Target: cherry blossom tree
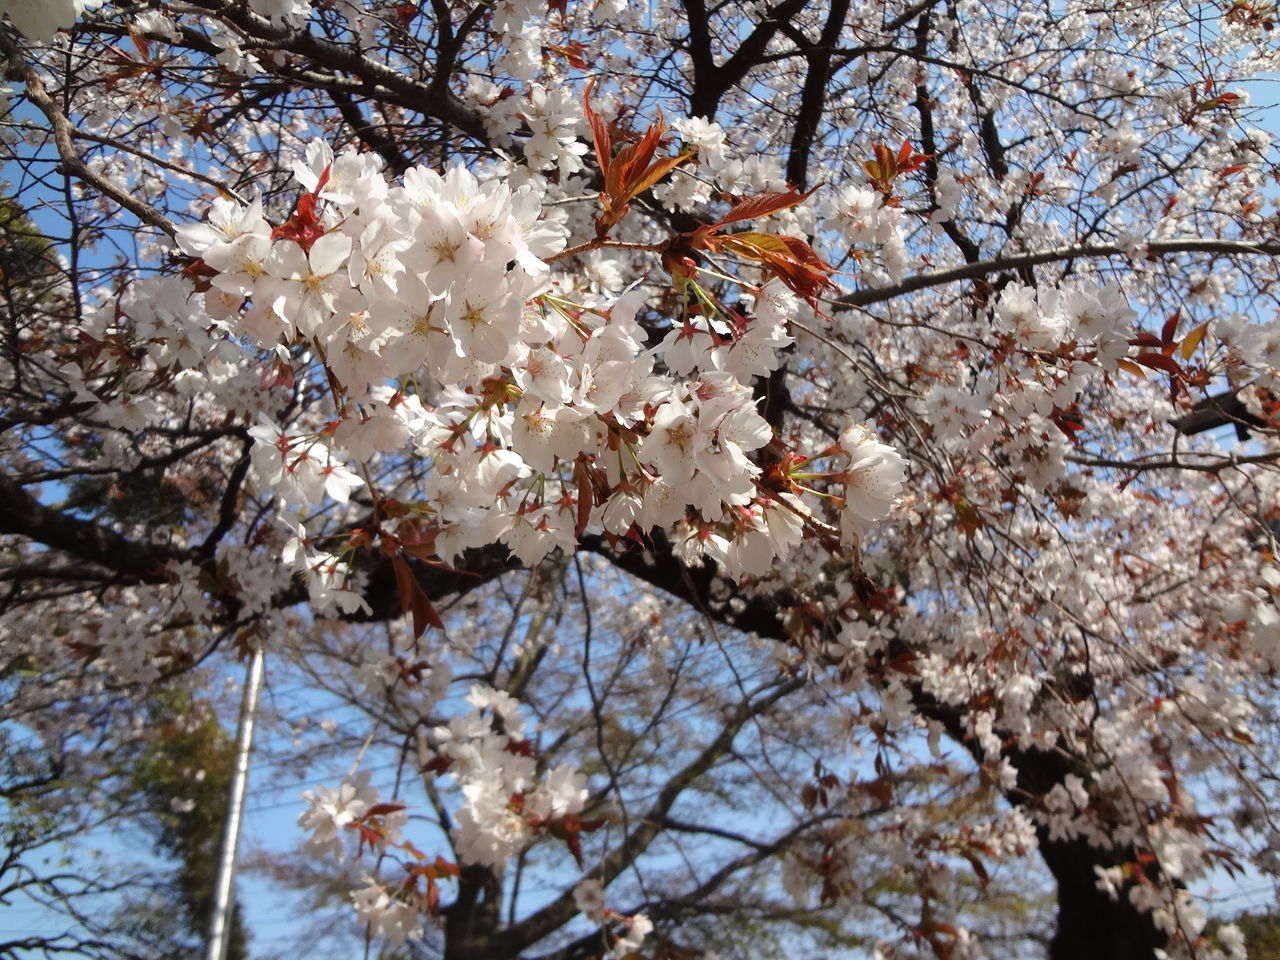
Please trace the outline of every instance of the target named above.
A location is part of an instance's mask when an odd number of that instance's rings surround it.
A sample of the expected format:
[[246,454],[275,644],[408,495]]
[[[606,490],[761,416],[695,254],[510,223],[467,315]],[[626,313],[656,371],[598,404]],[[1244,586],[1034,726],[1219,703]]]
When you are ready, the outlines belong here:
[[[1266,3],[979,4],[964,0],[778,3],[266,0],[33,4],[9,0],[1,47],[11,88],[3,132],[9,207],[53,242],[34,266],[6,241],[0,520],[6,553],[0,661],[24,667],[4,719],[55,737],[60,719],[162,683],[198,685],[208,667],[255,648],[306,667],[317,632],[337,634],[351,689],[394,733],[420,792],[382,796],[364,771],[308,791],[298,821],[316,858],[364,870],[351,894],[358,919],[393,942],[432,937],[445,957],[582,956],[682,949],[681,926],[748,881],[775,920],[781,904],[887,918],[880,955],[980,956],[997,949],[970,896],[1037,857],[1055,886],[1057,919],[1039,932],[1050,957],[1244,956],[1238,930],[1206,928],[1196,891],[1219,871],[1276,874],[1274,685],[1280,650],[1276,545],[1280,338],[1276,323],[1276,150],[1251,97],[1278,60]],[[640,862],[690,825],[716,865],[682,872]],[[513,588],[528,594],[524,611],[445,618],[440,609]],[[759,828],[707,830],[759,792],[781,813]],[[552,642],[544,621],[573,595],[575,628]],[[609,618],[607,658],[592,652],[595,614]],[[690,653],[700,641],[722,653],[717,667]]]
[[[416,820],[398,828],[422,850],[444,845],[457,804],[461,765],[475,758],[437,740],[439,727],[455,729],[474,709],[470,677],[493,675],[520,699],[523,728],[538,765],[547,771],[566,766],[580,770],[589,792],[576,840],[585,866],[612,860],[618,875],[536,913],[538,926],[560,921],[569,902],[601,904],[629,917],[642,910],[655,926],[656,949],[764,956],[785,948],[801,956],[845,953],[900,933],[895,916],[915,909],[917,893],[874,836],[904,812],[924,828],[947,829],[953,806],[986,805],[969,811],[972,822],[1000,816],[996,799],[967,773],[953,776],[943,765],[921,765],[898,780],[898,802],[892,807],[872,806],[851,817],[835,803],[861,765],[856,750],[874,751],[870,737],[847,737],[849,719],[815,684],[779,672],[768,656],[741,657],[748,648],[790,656],[773,642],[718,629],[679,601],[655,594],[637,604],[634,585],[600,559],[585,554],[570,564],[557,557],[531,571],[508,574],[441,609],[449,635],[468,639],[428,665],[405,650],[404,632],[383,626],[357,628],[332,622],[312,633],[284,682],[290,690],[327,691],[327,707],[282,696],[277,711],[295,745],[279,754],[330,752],[340,758],[364,749],[361,771],[346,799],[328,787],[310,791],[307,840],[296,857],[260,853],[252,863],[289,887],[310,889],[316,868],[352,869],[353,838],[333,829],[336,811],[381,801],[399,781],[401,796],[423,790],[427,800],[398,813]],[[960,888],[958,907],[995,956],[1024,956],[1046,925],[1047,887],[993,866],[988,882]],[[524,936],[536,924],[519,916],[530,893],[579,874],[566,830],[538,831],[510,821],[511,830],[527,833],[505,872],[501,923],[476,928],[466,949],[474,956],[497,951],[506,937]],[[824,905],[805,879],[805,863],[822,861],[823,845],[796,845],[797,837],[827,838],[857,832],[862,838],[857,881],[875,893]],[[588,956],[602,953],[600,932],[578,918],[539,944],[536,955]],[[455,921],[451,915],[443,929],[423,925],[427,949],[441,949]],[[514,898],[519,921],[504,920]],[[730,709],[750,695],[751,711]],[[349,928],[350,903],[339,914]],[[386,784],[376,801],[367,790]],[[793,854],[782,873],[777,858]]]

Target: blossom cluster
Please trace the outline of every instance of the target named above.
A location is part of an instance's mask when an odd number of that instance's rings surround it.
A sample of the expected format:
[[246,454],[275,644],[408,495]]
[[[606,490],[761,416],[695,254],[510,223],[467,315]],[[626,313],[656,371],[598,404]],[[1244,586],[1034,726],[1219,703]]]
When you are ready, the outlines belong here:
[[76,18],[86,12],[94,10],[101,6],[104,0],[0,0],[0,15],[7,15],[15,27],[28,38],[40,41],[51,40],[58,30],[69,28],[74,24]]
[[1280,609],[1277,605],[1277,600],[1280,596],[1280,571],[1275,564],[1268,564],[1262,569],[1257,587],[1230,595],[1223,606],[1222,617],[1229,625],[1243,625],[1266,669],[1271,670],[1280,665]]
[[540,826],[582,812],[587,796],[584,778],[571,765],[561,762],[538,778],[536,760],[525,736],[527,727],[518,702],[504,692],[475,684],[466,699],[471,708],[466,714],[453,717],[448,726],[435,729],[436,766],[455,781],[463,798],[452,831],[453,846],[461,862],[499,866],[533,840]]
[[[653,348],[638,318],[648,298],[638,287],[611,302],[582,306],[559,295],[549,262],[564,247],[565,229],[528,184],[515,190],[499,177],[481,181],[459,166],[443,174],[414,166],[397,186],[387,183],[373,154],[339,153],[316,141],[293,169],[304,192],[288,221],[273,228],[260,201],[214,200],[207,222],[180,226],[179,242],[204,278],[203,307],[214,321],[284,366],[319,362],[330,385],[335,419],[319,433],[282,430],[263,412],[251,431],[256,482],[276,495],[294,535],[287,558],[310,578],[315,603],[352,610],[359,601],[345,590],[350,570],[343,557],[317,549],[293,511],[328,500],[344,503],[365,484],[361,469],[379,457],[415,455],[432,465],[417,498],[435,526],[435,553],[446,562],[469,547],[502,540],[528,564],[594,530],[620,536],[658,526],[680,525],[685,560],[713,559],[732,577],[763,574],[819,520],[799,496],[803,487],[766,484],[758,453],[776,438],[758,409],[752,382],[777,368],[799,300],[778,281],[767,282],[742,303],[751,313],[716,308],[687,311]],[[861,426],[831,453],[853,458],[841,475],[849,509],[862,523],[884,519],[905,479],[905,461]]]
[[[302,795],[308,806],[297,818],[298,826],[311,833],[306,842],[307,851],[317,857],[332,855],[341,860],[346,846],[346,829],[360,821],[379,804],[380,792],[370,784],[370,774],[364,770],[352,776],[345,777],[336,789],[319,786],[313,791],[304,791]],[[383,817],[380,830],[384,844],[394,844],[406,819],[401,812]]]
[[653,929],[653,923],[646,914],[623,915],[607,907],[604,886],[598,879],[589,878],[582,881],[574,887],[573,894],[575,906],[589,920],[608,928],[610,946],[606,956],[611,960],[635,955],[645,938]]
[[[557,825],[574,833],[586,828],[574,816],[582,812],[588,796],[584,777],[564,761],[540,774],[519,702],[504,692],[474,683],[466,699],[470,709],[431,733],[435,754],[424,763],[424,772],[443,774],[454,781],[461,801],[452,818],[451,848],[460,863],[498,867]],[[420,916],[423,909],[435,916],[438,898],[434,893],[424,897],[418,894],[418,880],[425,875],[431,891],[440,877],[430,866],[423,868],[424,857],[400,835],[408,817],[400,804],[382,802],[367,770],[345,777],[335,789],[321,786],[301,794],[307,805],[297,818],[298,826],[309,833],[305,849],[314,856],[343,858],[354,839],[361,854],[367,849],[379,856],[400,847],[409,853],[404,881],[392,886],[370,876],[351,896],[359,919],[397,944],[421,935]],[[625,918],[635,945],[642,939],[644,918]],[[449,861],[437,860],[446,875],[457,871]]]

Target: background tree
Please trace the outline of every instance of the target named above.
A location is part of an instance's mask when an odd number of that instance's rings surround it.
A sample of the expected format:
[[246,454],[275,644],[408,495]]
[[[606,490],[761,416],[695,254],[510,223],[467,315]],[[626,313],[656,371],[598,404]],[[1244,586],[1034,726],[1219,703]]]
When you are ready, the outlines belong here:
[[[145,822],[159,852],[177,864],[173,882],[160,890],[160,896],[130,904],[119,921],[138,928],[137,938],[152,945],[155,957],[188,957],[200,953],[208,927],[234,761],[234,744],[213,714],[210,705],[194,702],[184,693],[161,691],[145,705],[153,736],[140,742],[136,756],[120,758],[134,789],[143,801]],[[235,902],[229,919],[227,957],[240,960],[248,956],[242,906]]]
[[1280,954],[1280,931],[1274,911],[1264,913],[1245,913],[1236,917],[1233,922],[1244,938],[1246,951],[1249,957],[1261,960],[1270,960]]
[[[476,638],[436,654],[430,666],[403,649],[404,634],[328,623],[297,653],[300,676],[275,674],[273,684],[331,695],[320,716],[342,716],[342,722],[304,723],[302,754],[330,751],[341,757],[366,747],[364,767],[406,797],[423,790],[430,803],[405,829],[423,849],[447,846],[457,791],[430,761],[440,719],[468,705],[457,702],[475,676],[492,677],[496,688],[518,696],[536,723],[535,754],[546,769],[567,761],[587,776],[591,795],[581,816],[604,823],[579,835],[585,865],[610,860],[627,864],[608,889],[631,913],[642,908],[655,925],[655,950],[760,957],[784,948],[799,956],[853,953],[900,934],[901,910],[917,896],[911,881],[882,856],[874,835],[897,828],[890,810],[873,810],[851,819],[837,809],[845,795],[873,789],[840,733],[852,719],[797,682],[728,738],[742,718],[727,715],[748,691],[774,679],[768,667],[758,675],[733,655],[754,645],[748,638],[718,632],[697,613],[655,598],[637,602],[635,586],[582,557],[583,581],[560,561],[498,579],[441,612],[450,636]],[[507,870],[485,879],[499,905],[496,921],[473,932],[466,949],[482,955],[500,950],[530,896],[574,868],[563,838],[551,832],[533,838]],[[1020,876],[999,872],[962,893],[967,918],[992,939],[993,955],[1022,956],[1042,925],[1047,904]],[[818,863],[841,838],[860,838],[862,889],[837,906],[794,900],[779,878],[779,860],[788,853]],[[974,819],[999,816],[991,797],[973,791],[966,777],[948,781],[943,770],[922,767],[901,780],[902,811],[943,832],[961,807]],[[257,857],[256,864],[284,884],[317,890],[314,848],[295,857]],[[567,923],[539,944],[539,955],[573,957],[600,953],[600,934]],[[295,716],[294,702],[283,698],[276,706],[287,719]],[[427,947],[449,950],[427,930]],[[631,841],[620,843],[619,832],[631,825]]]

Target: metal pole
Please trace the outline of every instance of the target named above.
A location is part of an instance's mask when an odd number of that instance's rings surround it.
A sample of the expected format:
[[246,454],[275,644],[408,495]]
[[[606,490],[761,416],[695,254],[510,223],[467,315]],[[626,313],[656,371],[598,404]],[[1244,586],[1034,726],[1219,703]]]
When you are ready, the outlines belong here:
[[223,834],[204,960],[225,960],[227,950],[237,849],[247,784],[256,712],[263,673],[263,652],[257,647],[247,668],[238,723],[235,766],[229,793],[227,813]]

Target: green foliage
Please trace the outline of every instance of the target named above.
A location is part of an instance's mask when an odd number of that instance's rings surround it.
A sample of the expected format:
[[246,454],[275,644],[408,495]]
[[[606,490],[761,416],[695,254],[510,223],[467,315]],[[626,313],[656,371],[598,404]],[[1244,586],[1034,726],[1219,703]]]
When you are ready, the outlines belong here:
[[[159,852],[178,863],[173,885],[132,901],[120,920],[136,926],[138,939],[158,945],[157,960],[176,960],[197,954],[205,935],[212,902],[225,810],[234,761],[234,743],[211,712],[185,694],[167,691],[156,694],[146,708],[153,735],[128,762],[128,776],[144,807],[144,818]],[[231,919],[227,957],[231,960],[247,959],[247,936],[237,907]]]
[[6,289],[13,287],[24,287],[53,272],[56,268],[53,243],[36,228],[22,208],[15,201],[0,197],[0,283]]
[[1250,960],[1280,960],[1280,913],[1274,910],[1261,914],[1244,914],[1237,918],[1235,922],[1245,936],[1247,952]]
[[1235,919],[1235,924],[1244,935],[1245,948],[1249,951],[1249,960],[1280,960],[1280,914],[1274,910],[1264,914],[1245,914]]
[[1246,950],[1249,960],[1280,960],[1280,910],[1273,909],[1260,913],[1243,913],[1230,921],[1212,920],[1206,925],[1205,935],[1210,938],[1214,938],[1223,925],[1229,922],[1239,928],[1245,939]]
[[[186,495],[160,470],[139,470],[108,478],[95,475],[74,477],[68,484],[69,493],[63,507],[97,517],[103,514],[115,521],[177,527],[186,519],[188,501]],[[84,450],[87,442],[81,440],[80,449]]]

